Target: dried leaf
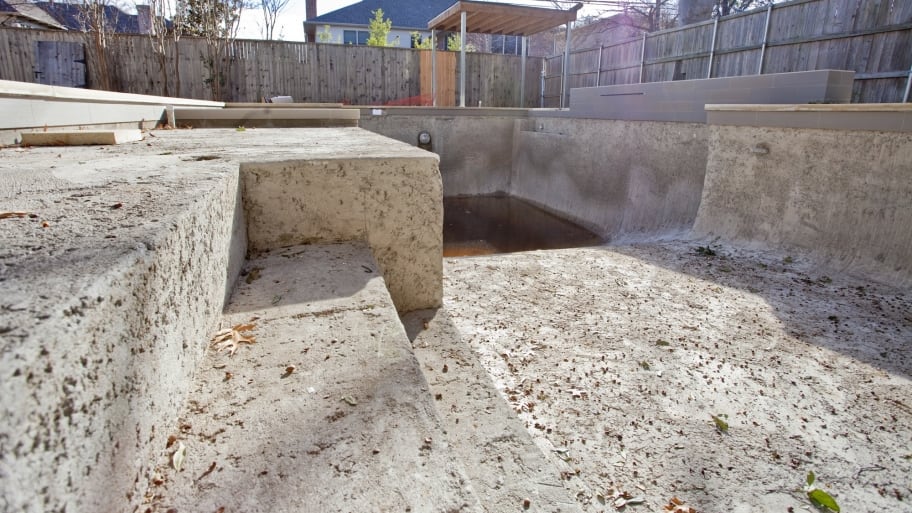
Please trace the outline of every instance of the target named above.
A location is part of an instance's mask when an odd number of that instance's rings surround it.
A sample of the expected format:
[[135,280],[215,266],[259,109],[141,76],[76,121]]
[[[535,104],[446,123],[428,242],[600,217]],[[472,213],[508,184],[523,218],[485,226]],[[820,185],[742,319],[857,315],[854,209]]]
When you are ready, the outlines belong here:
[[350,396],[343,396],[342,395],[341,400],[351,406],[356,406],[358,403],[356,399],[354,397]]
[[255,337],[248,335],[242,335],[241,332],[250,331],[256,327],[252,322],[248,324],[240,324],[233,327],[221,330],[214,335],[210,342],[210,347],[219,352],[227,351],[229,356],[233,356],[241,343],[250,344],[256,343]]
[[186,452],[186,447],[182,442],[178,442],[178,448],[173,454],[171,459],[172,465],[175,470],[179,472],[180,471],[184,461]]

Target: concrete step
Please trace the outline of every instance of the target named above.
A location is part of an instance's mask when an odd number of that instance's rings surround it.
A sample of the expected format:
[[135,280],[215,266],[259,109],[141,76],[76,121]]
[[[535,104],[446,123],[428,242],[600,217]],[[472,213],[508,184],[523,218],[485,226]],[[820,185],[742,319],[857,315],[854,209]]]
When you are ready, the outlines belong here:
[[[174,429],[172,443],[158,469],[160,479],[152,502],[154,510],[275,512],[388,511],[483,511],[459,462],[455,460],[431,394],[370,250],[360,243],[297,247],[274,250],[249,262],[223,318],[223,327],[250,323],[254,344],[241,344],[234,356],[209,350],[189,395],[188,405]],[[182,469],[176,472],[169,458],[183,444],[185,454]]]
[[546,457],[544,450],[553,455],[553,447],[538,447],[520,420],[495,387],[487,372],[467,342],[462,336],[445,308],[412,312],[403,316],[403,322],[412,341],[414,351],[428,382],[445,429],[452,458],[462,462],[474,491],[480,500],[484,511],[580,512],[580,506],[559,476],[561,472],[573,473],[574,469],[556,457]]

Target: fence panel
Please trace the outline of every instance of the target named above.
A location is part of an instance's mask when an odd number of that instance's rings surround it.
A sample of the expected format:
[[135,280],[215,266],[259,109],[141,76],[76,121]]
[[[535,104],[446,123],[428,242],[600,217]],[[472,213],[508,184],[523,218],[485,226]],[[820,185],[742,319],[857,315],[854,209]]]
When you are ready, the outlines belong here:
[[[268,41],[239,40],[231,42],[222,52],[214,67],[209,61],[210,47],[205,39],[187,37],[164,41],[164,53],[156,52],[157,44],[147,35],[113,35],[108,37],[105,51],[107,66],[98,66],[99,53],[85,34],[72,32],[0,28],[0,79],[36,82],[38,41],[84,43],[89,64],[88,83],[91,88],[107,83],[111,89],[125,92],[213,100],[213,81],[222,85],[222,100],[234,102],[255,102],[274,95],[288,95],[301,102],[340,102],[365,105],[379,105],[397,101],[402,102],[421,95],[419,52],[411,49]],[[520,104],[520,85],[521,57],[506,55],[470,54],[467,76],[471,81],[471,103],[499,107],[514,107]],[[527,58],[526,105],[537,106],[540,93],[541,58]]]
[[[713,47],[713,21],[647,34],[645,49],[641,40],[631,40],[602,48],[599,85],[631,84],[641,82],[640,61],[645,60],[642,78],[643,82],[706,78],[712,49],[712,77],[746,76],[761,72],[760,53],[766,36],[762,73],[776,73],[825,69],[845,69],[856,71],[853,102],[902,102],[912,60],[912,2],[860,0],[795,0],[774,5],[770,12],[765,8],[720,18]],[[562,58],[557,56],[546,59],[545,93],[549,106],[557,106],[560,92]],[[591,63],[582,57],[597,49],[581,49],[573,52],[577,58],[571,58],[569,68],[571,87],[589,85],[588,81],[578,77],[587,77],[593,70]]]

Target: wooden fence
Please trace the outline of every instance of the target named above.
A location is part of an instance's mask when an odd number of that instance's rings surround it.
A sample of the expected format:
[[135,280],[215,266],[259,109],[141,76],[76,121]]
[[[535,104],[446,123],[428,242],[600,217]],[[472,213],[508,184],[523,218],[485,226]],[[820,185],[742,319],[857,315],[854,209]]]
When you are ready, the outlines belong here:
[[[907,100],[909,79],[912,69],[912,1],[868,0],[796,0],[718,19],[648,34],[606,46],[571,51],[567,88],[720,77],[828,69],[852,70],[856,73],[852,99],[854,103],[902,102]],[[560,105],[563,59],[563,55],[547,58],[543,99],[546,106],[555,107]]]
[[[0,79],[41,83],[37,50],[39,42],[82,43],[86,45],[86,82],[90,88],[115,90],[123,92],[236,102],[255,102],[269,96],[288,95],[301,102],[340,102],[357,105],[409,104],[410,99],[418,100],[421,95],[419,51],[409,49],[288,42],[240,40],[232,42],[224,52],[220,73],[212,73],[208,62],[209,48],[205,39],[184,37],[177,42],[167,40],[163,57],[154,51],[155,45],[148,35],[116,35],[109,38],[107,49],[107,76],[101,76],[104,68],[93,62],[92,44],[83,33],[5,28],[0,30]],[[467,60],[467,104],[494,107],[516,107],[520,105],[520,57],[505,55],[471,54]],[[528,58],[525,106],[537,106],[540,95],[539,74],[543,64],[541,58]],[[221,99],[213,96],[213,80],[219,80]]]

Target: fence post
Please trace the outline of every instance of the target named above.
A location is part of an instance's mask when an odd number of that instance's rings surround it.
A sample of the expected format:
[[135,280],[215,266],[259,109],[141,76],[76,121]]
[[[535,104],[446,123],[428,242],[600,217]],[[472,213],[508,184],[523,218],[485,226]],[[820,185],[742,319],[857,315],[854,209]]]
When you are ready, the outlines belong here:
[[521,38],[521,70],[520,93],[519,107],[524,109],[525,103],[524,101],[525,97],[526,71],[527,49],[527,38],[524,34]]
[[708,70],[706,78],[711,78],[715,46],[716,38],[719,19],[717,16],[714,21],[712,36],[711,48],[710,50]]
[[542,60],[542,66],[540,78],[540,108],[545,108],[545,80],[546,72],[547,60]]
[[561,89],[560,108],[564,108],[565,104],[565,96],[569,94],[568,85],[570,58],[570,47],[572,22],[568,21],[567,23],[565,47],[564,52],[564,60],[562,68],[562,82]]
[[761,49],[759,61],[758,74],[762,74],[763,72],[765,51],[767,46],[771,15],[773,7],[772,2],[768,7]]
[[437,107],[437,60],[436,55],[437,49],[436,34],[436,30],[432,29],[431,34],[431,41],[432,51],[431,55],[432,73],[432,106]]
[[639,83],[643,83],[644,79],[645,52],[647,32],[644,31],[643,34],[641,50],[641,57],[640,72]]
[[903,103],[908,103],[910,94],[910,89],[912,89],[912,67],[910,67],[909,73],[905,90],[903,98]]
[[460,61],[460,107],[465,107],[466,97],[466,93],[465,89],[466,85],[466,28],[467,18],[466,11],[461,11],[461,35],[460,42],[461,40]]
[[596,86],[600,86],[600,75],[602,63],[602,58],[603,46],[600,42],[600,46],[599,48],[597,65],[596,76],[597,80],[596,81]]

